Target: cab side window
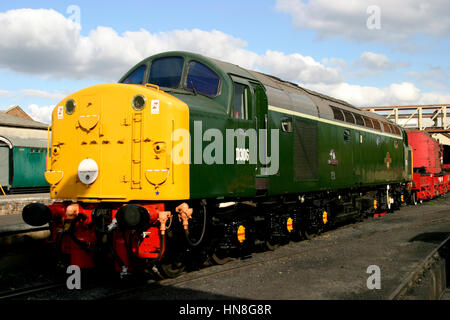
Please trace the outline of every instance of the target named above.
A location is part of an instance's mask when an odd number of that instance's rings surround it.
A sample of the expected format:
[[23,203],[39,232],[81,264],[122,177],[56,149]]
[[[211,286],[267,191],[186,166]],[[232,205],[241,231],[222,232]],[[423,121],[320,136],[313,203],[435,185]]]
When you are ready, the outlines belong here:
[[133,71],[122,83],[127,84],[142,84],[144,78],[145,70],[146,72],[146,67],[144,64]]
[[249,118],[249,88],[245,85],[240,84],[235,82],[234,87],[234,112],[233,117],[236,119],[241,119],[248,120]]

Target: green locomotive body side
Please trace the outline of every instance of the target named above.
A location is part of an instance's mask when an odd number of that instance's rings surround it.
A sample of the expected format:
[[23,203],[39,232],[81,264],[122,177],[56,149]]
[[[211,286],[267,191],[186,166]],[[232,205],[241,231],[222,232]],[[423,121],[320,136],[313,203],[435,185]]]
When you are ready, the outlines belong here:
[[[152,64],[157,60],[176,57],[182,58],[183,64],[179,83],[175,88],[161,88],[189,105],[190,127],[190,199],[214,199],[251,198],[261,193],[269,196],[334,190],[333,191],[400,183],[409,181],[409,174],[406,136],[403,130],[380,116],[363,111],[342,101],[307,90],[296,85],[258,72],[247,70],[235,65],[188,52],[168,52],[150,57],[133,67],[119,82],[125,82],[142,66],[146,67],[141,84],[149,83]],[[203,65],[219,78],[217,93],[211,95],[200,94],[193,83],[188,82],[190,67],[196,63]],[[277,170],[267,175],[267,157],[273,157],[271,129],[278,132],[278,146],[279,158]],[[245,117],[239,116],[235,108],[237,87],[245,88],[245,103],[247,108]],[[247,152],[256,151],[256,161],[237,161],[239,142],[237,136],[244,136],[245,145],[240,147]],[[257,134],[257,145],[255,150],[246,134],[253,131]],[[333,113],[342,111],[343,119],[337,119]],[[261,129],[267,130],[265,135],[258,135]],[[230,132],[234,134],[231,141],[227,136]],[[349,113],[353,122],[348,122]]]
[[[195,141],[198,149],[191,148],[190,180],[190,193],[192,199],[206,198],[231,197],[250,197],[255,195],[255,165],[247,163],[243,164],[227,163],[226,158],[226,130],[234,130],[238,127],[249,127],[251,123],[240,123],[228,117],[227,114],[207,113],[192,107],[190,111],[190,122],[191,146],[194,146]],[[208,163],[206,157],[208,150],[208,145],[212,148],[216,138],[210,139],[213,141],[204,141],[205,135],[211,129],[218,133],[223,137],[222,155],[217,155],[214,163]],[[221,151],[215,150],[219,154]],[[211,152],[213,156],[216,154]]]
[[[395,183],[400,183],[406,181],[404,174],[404,155],[402,138],[385,135],[382,135],[357,128],[353,128],[343,125],[292,115],[293,122],[299,124],[294,126],[292,133],[283,132],[280,136],[280,173],[270,177],[269,195],[276,195],[290,193],[302,193],[314,191],[324,191],[364,187]],[[272,126],[276,127],[287,113],[268,111]],[[296,159],[304,160],[300,166],[296,163]],[[331,159],[332,150],[335,158]],[[389,152],[389,157],[387,162],[386,157]]]

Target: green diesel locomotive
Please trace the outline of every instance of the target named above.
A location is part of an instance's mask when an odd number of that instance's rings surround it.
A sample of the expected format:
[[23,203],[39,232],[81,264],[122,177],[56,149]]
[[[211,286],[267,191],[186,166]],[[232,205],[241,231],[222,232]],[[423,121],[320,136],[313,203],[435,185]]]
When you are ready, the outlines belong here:
[[[159,267],[166,276],[175,276],[181,271],[187,259],[210,260],[222,264],[231,255],[253,250],[256,245],[271,249],[290,239],[307,238],[341,221],[363,218],[371,214],[392,211],[409,199],[408,183],[412,174],[412,155],[404,130],[380,116],[363,111],[347,103],[263,73],[245,69],[233,64],[187,52],[167,52],[150,57],[140,62],[122,77],[118,84],[95,86],[76,93],[63,100],[53,115],[51,168],[47,174],[53,198],[74,198],[75,204],[57,203],[49,207],[34,204],[24,209],[24,219],[36,224],[51,220],[54,229],[63,228],[64,223],[70,223],[68,242],[73,241],[86,249],[97,246],[110,246],[115,252],[118,270],[131,270],[133,255]],[[92,266],[91,255],[67,247],[66,252],[78,265]],[[99,233],[113,234],[106,243],[99,241]],[[113,170],[114,161],[123,161],[129,161]],[[122,240],[118,229],[128,232]]]

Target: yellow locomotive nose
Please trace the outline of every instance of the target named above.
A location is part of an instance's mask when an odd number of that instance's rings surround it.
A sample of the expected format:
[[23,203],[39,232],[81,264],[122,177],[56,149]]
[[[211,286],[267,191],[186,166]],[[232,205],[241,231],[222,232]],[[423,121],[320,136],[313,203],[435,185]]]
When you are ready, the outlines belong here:
[[185,103],[153,86],[145,86],[122,84],[103,84],[84,89],[71,95],[56,107],[52,116],[52,131],[51,160],[46,175],[51,186],[51,198],[93,201],[170,200],[189,198],[189,163],[173,163],[171,153],[176,141],[172,141],[172,132],[181,129],[189,133],[189,110]]

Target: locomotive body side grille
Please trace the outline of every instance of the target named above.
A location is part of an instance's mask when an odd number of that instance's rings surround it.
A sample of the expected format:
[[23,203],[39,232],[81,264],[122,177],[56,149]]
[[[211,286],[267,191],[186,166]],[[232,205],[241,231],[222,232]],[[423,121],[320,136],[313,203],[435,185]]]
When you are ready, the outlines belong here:
[[306,121],[296,118],[294,122],[294,175],[294,181],[297,182],[304,180],[318,179],[319,175],[318,168],[318,140],[317,123]]

